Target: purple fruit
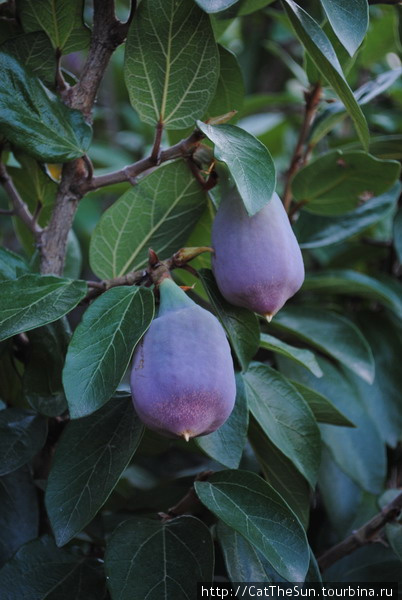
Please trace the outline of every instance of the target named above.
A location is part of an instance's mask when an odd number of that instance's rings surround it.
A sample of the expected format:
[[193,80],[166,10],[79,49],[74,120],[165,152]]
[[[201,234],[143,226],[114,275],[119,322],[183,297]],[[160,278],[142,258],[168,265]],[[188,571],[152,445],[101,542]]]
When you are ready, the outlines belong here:
[[304,267],[300,249],[279,196],[275,194],[267,205],[252,217],[248,216],[241,200],[236,193],[224,198],[217,212],[212,229],[212,245],[215,251],[212,262],[213,269],[217,284],[223,296],[234,305],[244,307],[263,315],[269,320],[284,304],[292,296],[299,290],[304,280]]
[[193,302],[171,279],[164,279],[160,285],[160,305],[158,317],[154,320],[135,351],[131,379],[131,384],[134,406],[140,418],[148,427],[166,435],[187,439],[213,432],[225,422],[233,409],[236,392],[233,363],[229,345],[222,327],[219,322],[212,314]]

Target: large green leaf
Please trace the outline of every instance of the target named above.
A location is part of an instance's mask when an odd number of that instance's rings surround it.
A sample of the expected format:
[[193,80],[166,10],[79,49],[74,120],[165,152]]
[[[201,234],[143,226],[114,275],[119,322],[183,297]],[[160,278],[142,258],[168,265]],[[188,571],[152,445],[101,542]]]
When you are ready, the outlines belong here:
[[44,276],[33,274],[28,274],[13,280],[3,282],[0,287],[0,339],[5,339],[17,334],[36,328],[59,319],[74,308],[86,294],[88,285],[83,281],[76,281],[48,275]]
[[314,353],[308,350],[295,347],[280,340],[270,335],[262,333],[260,337],[260,347],[285,356],[300,364],[311,371],[316,377],[321,377],[322,373],[316,360]]
[[262,363],[253,363],[243,377],[245,385],[249,409],[272,443],[291,461],[314,489],[316,482],[320,460],[320,434],[313,415],[303,398],[290,382],[275,370]]
[[368,27],[368,4],[367,0],[354,0],[352,4],[349,0],[320,0],[325,11],[329,21],[335,33],[348,52],[352,56],[360,45],[364,38]]
[[264,207],[270,200],[275,190],[276,182],[276,171],[272,158],[267,149],[259,140],[241,128],[228,124],[212,126],[197,120],[197,125],[201,130],[215,145],[214,155],[217,159],[226,163],[234,180],[248,214],[252,216]]
[[321,215],[332,215],[336,216],[353,210],[366,201],[387,191],[398,179],[400,171],[400,163],[392,160],[380,160],[364,152],[343,152],[339,150],[335,150],[321,156],[308,165],[298,171],[292,182],[292,191],[296,200],[303,203],[303,210]]
[[212,271],[207,269],[201,269],[200,274],[202,282],[207,292],[209,299],[213,306],[226,332],[238,358],[243,370],[246,370],[250,361],[258,350],[259,340],[259,324],[256,315],[252,312],[246,309],[233,306],[223,298],[215,281]]
[[16,470],[32,459],[41,449],[45,442],[47,434],[47,421],[40,416],[17,408],[9,408],[4,410],[0,411],[0,476]]
[[67,404],[62,383],[62,372],[68,345],[71,337],[71,333],[66,317],[55,322],[33,330],[28,334],[30,350],[23,377],[23,388],[24,396],[32,407],[41,414],[51,417],[60,416],[67,408]]
[[43,86],[38,78],[28,72],[13,56],[0,51],[0,83],[2,90],[0,101],[0,131],[9,141],[41,161],[56,162],[65,162],[82,156],[89,147],[92,131],[90,126],[84,121],[84,117],[79,111],[68,108],[62,101]]
[[400,359],[402,355],[402,330],[397,328],[384,314],[360,311],[358,322],[364,330],[367,339],[371,346],[375,361],[376,375],[373,384],[369,385],[365,382],[349,373],[349,378],[355,387],[362,403],[376,425],[384,441],[388,446],[396,447],[402,431],[402,407],[401,403],[402,373]]
[[304,581],[309,562],[309,549],[304,530],[300,522],[280,495],[267,483],[253,472],[239,471],[222,471],[213,475],[206,481],[195,482],[194,486],[197,494],[202,503],[227,525],[231,527],[242,535],[258,549],[280,575],[290,581]]
[[287,332],[334,358],[343,364],[370,383],[374,380],[374,363],[371,349],[362,334],[354,324],[344,317],[332,312],[315,308],[309,308],[304,307],[288,307],[279,312],[272,323],[271,327]]
[[43,31],[34,31],[36,32],[19,35],[8,40],[1,45],[1,51],[5,52],[14,56],[22,64],[38,77],[51,86],[55,85],[54,84],[56,69],[56,57],[48,36]]
[[[291,380],[292,385],[297,389],[309,406],[316,420],[323,423],[348,427],[355,427],[355,425],[341,412],[324,396],[316,391],[298,382]],[[360,377],[358,381],[362,381]]]
[[104,213],[93,234],[90,247],[90,262],[93,270],[100,278],[110,278],[122,275],[132,270],[136,270],[145,264],[150,246],[161,258],[167,258],[185,243],[191,230],[199,219],[205,207],[206,194],[194,177],[184,161],[179,160],[161,167],[146,177],[136,186],[130,189]]
[[132,105],[138,112],[142,120],[153,125],[161,121],[167,129],[181,129],[193,125],[195,120],[203,115],[215,92],[219,74],[219,56],[209,18],[196,4],[187,0],[143,0],[139,6],[129,32],[126,46],[125,65],[125,78]]
[[357,426],[355,428],[326,425],[320,425],[320,430],[323,441],[330,451],[333,458],[340,468],[355,482],[362,488],[371,493],[377,493],[382,489],[386,470],[386,462],[385,447],[375,424],[367,413],[354,388],[339,369],[326,359],[318,357],[319,364],[324,374],[323,378],[316,378],[306,370],[285,358],[279,356],[279,364],[281,371],[287,376],[313,389],[327,398],[352,422]]
[[31,475],[30,470],[27,466],[0,478],[0,566],[13,555],[18,548],[27,542],[37,537],[39,525],[39,515],[37,490]]
[[306,479],[288,458],[273,444],[252,416],[250,420],[249,437],[250,441],[259,463],[265,479],[283,498],[297,516],[306,530],[309,520],[311,489]]
[[401,561],[394,553],[381,542],[377,542],[356,550],[351,554],[343,557],[326,570],[323,575],[325,581],[348,582],[373,582],[377,583],[384,582],[385,585],[390,582],[396,582],[402,585],[402,578]]
[[35,32],[39,30],[44,30],[52,42],[54,48],[59,50],[66,54],[87,48],[89,42],[90,34],[89,29],[84,26],[83,18],[84,0],[42,0],[39,2],[35,0],[17,0],[18,15],[26,32]]
[[284,7],[294,31],[301,42],[317,68],[338,95],[352,119],[355,125],[357,133],[364,148],[366,149],[369,143],[369,132],[365,118],[345,78],[335,52],[328,38],[321,28],[313,18],[292,0],[284,0]]
[[215,94],[210,103],[207,110],[207,117],[214,117],[226,114],[234,110],[239,111],[243,105],[245,91],[243,79],[240,67],[234,54],[222,46],[219,46],[220,70],[218,82]]
[[359,272],[345,269],[324,270],[307,276],[303,286],[303,290],[310,290],[316,293],[353,295],[370,298],[382,304],[393,311],[398,317],[402,317],[402,289],[398,281],[381,276],[381,279],[372,277]]
[[226,467],[234,469],[238,468],[243,452],[247,437],[248,421],[248,412],[247,401],[244,390],[244,385],[239,375],[236,379],[237,392],[235,406],[227,421],[214,432],[208,435],[195,438],[196,445],[203,450],[206,454]]
[[92,415],[77,421],[72,421],[67,425],[57,446],[53,460],[46,489],[46,507],[58,546],[62,546],[83,529],[95,516],[111,493],[138,446],[143,432],[143,426],[134,412],[131,397],[113,399],[104,407]]
[[6,564],[0,572],[0,588],[4,597],[8,600],[21,600],[25,597],[31,600],[103,600],[105,596],[105,581],[102,566],[99,560],[68,552],[67,550],[57,548],[51,536],[44,536],[21,547],[11,560]]
[[119,384],[127,368],[134,349],[136,345],[150,325],[154,314],[153,294],[149,289],[132,286],[128,287],[115,287],[101,295],[86,311],[81,322],[75,331],[68,349],[63,375],[63,382],[71,418],[79,418],[94,412],[109,400]]
[[355,210],[339,217],[332,217],[316,215],[302,211],[294,226],[294,230],[301,248],[315,248],[329,245],[339,243],[358,233],[363,231],[387,216],[394,213],[393,212],[400,193],[400,184],[397,183],[384,193],[377,197],[371,199],[364,203]]
[[1,247],[0,250],[0,280],[6,280],[15,279],[29,271],[28,265],[25,261],[20,255],[13,252],[5,248]]
[[[229,579],[233,582],[249,583],[250,582],[281,582],[286,581],[278,575],[269,562],[257,548],[249,542],[233,528],[229,527],[220,521],[217,527],[217,538],[222,550]],[[252,597],[247,595],[246,598]]]
[[208,528],[199,520],[191,516],[183,516],[164,522],[138,516],[123,523],[116,529],[108,543],[105,558],[105,567],[108,579],[108,585],[113,599],[130,600],[143,598],[149,600],[171,600],[172,598],[194,600],[197,596],[197,583],[212,581],[214,555],[212,540]]

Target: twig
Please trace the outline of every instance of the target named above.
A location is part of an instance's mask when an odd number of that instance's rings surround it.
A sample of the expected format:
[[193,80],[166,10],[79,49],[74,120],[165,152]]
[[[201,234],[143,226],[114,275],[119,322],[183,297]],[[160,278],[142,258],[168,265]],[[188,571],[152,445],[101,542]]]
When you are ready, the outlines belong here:
[[160,164],[159,162],[160,158],[160,148],[163,130],[163,124],[160,120],[156,125],[155,132],[155,138],[152,151],[151,154],[151,158],[156,166]]
[[[151,155],[117,171],[96,177],[89,180],[83,180],[79,185],[80,194],[83,195],[90,191],[98,189],[106,186],[129,181],[135,184],[135,178],[142,173],[155,166],[155,162]],[[173,159],[188,156],[194,149],[194,148],[204,136],[201,131],[195,130],[189,137],[169,148],[160,152],[158,163],[161,164]]]
[[38,239],[43,229],[37,224],[33,216],[25,203],[20,196],[11,179],[4,164],[0,162],[0,182],[3,186],[9,197],[13,206],[13,211],[25,224],[34,235]]
[[303,160],[303,148],[310,128],[316,113],[321,96],[322,91],[321,84],[317,83],[311,90],[305,93],[305,109],[303,122],[295,149],[293,153],[289,168],[287,172],[283,198],[283,202],[286,212],[289,212],[292,199],[291,186],[292,180],[295,174],[304,163],[307,158],[307,153]]
[[373,541],[380,530],[389,522],[397,518],[402,509],[402,492],[393,501],[388,504],[375,516],[369,521],[341,542],[328,550],[318,560],[319,567],[323,571],[337,561],[360,547]]
[[[204,507],[196,494],[193,485],[184,497],[174,506],[168,509],[167,513],[159,513],[159,515],[164,523],[180,515],[199,513]],[[213,471],[204,471],[195,476],[195,481],[206,481],[213,473]]]
[[8,216],[14,216],[16,214],[15,211],[15,210],[4,209],[0,209],[0,214]]

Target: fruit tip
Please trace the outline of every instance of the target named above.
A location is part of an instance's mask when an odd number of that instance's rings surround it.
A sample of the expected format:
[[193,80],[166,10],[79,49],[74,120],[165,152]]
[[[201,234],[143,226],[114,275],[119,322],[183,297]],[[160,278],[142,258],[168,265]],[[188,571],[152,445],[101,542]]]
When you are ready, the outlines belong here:
[[189,442],[190,438],[191,437],[189,431],[188,433],[187,431],[182,433],[182,437],[184,438],[186,442]]
[[268,322],[269,323],[272,321],[273,315],[274,314],[268,313],[264,315],[265,318]]

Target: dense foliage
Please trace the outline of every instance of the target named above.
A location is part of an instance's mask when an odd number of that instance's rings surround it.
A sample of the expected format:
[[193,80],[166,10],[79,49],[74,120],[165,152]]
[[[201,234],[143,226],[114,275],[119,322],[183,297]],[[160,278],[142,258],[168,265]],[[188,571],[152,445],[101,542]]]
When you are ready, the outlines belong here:
[[[83,0],[10,0],[0,3],[0,509],[0,600],[90,600],[195,599],[197,582],[220,581],[398,581],[402,583],[402,462],[402,324],[402,212],[399,208],[402,109],[400,3],[335,0],[148,0],[135,1]],[[160,277],[170,273],[196,303],[217,315],[230,343],[236,374],[236,404],[228,420],[213,433],[186,441],[163,436],[145,427],[134,411],[129,384],[132,353],[157,316]],[[211,269],[211,227],[221,201],[241,207],[244,221],[260,218],[277,200],[280,195],[302,251],[306,274],[303,286],[270,321],[246,307],[233,305]],[[287,227],[269,228],[267,249],[250,235],[248,252],[254,262],[245,272],[257,280],[266,269],[281,282],[283,269],[294,260],[294,250],[286,255],[288,231]],[[179,327],[169,346],[195,348],[185,353],[187,379],[200,382],[209,363],[197,349],[196,331]],[[244,274],[240,256],[231,251],[227,268],[235,284]],[[173,386],[177,374],[166,368],[165,379]],[[215,235],[225,246],[225,225]],[[157,356],[154,363],[163,369],[164,356]],[[296,291],[289,281],[285,299]],[[219,334],[210,337],[211,353]]]

